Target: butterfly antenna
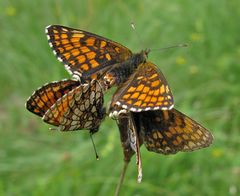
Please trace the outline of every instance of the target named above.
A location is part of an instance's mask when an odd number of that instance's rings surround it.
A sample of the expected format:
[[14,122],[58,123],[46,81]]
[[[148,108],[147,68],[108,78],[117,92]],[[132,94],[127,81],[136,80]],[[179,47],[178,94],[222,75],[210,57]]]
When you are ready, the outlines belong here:
[[179,44],[167,47],[161,48],[150,49],[152,50],[150,51],[161,51],[170,49],[175,48],[189,47],[188,46],[188,44],[186,43],[182,43],[184,44]]
[[93,146],[96,157],[96,160],[100,160],[99,159],[98,153],[97,153],[95,144],[92,136],[93,134],[90,130],[90,136]]
[[122,185],[125,175],[128,165],[129,161],[125,161],[124,164],[124,166],[121,173],[119,181],[116,188],[114,196],[118,196],[120,191],[120,189]]
[[133,22],[131,22],[131,26],[134,31],[135,32],[138,39],[140,43],[142,48],[146,48],[146,46],[144,42],[142,40],[137,30],[136,31],[135,23]]

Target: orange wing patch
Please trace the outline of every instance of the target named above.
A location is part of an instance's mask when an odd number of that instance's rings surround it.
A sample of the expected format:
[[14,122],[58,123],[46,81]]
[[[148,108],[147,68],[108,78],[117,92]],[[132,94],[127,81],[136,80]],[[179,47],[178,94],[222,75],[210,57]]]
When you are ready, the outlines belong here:
[[114,94],[112,102],[112,106],[117,105],[123,108],[131,111],[136,112],[151,110],[167,110],[173,108],[173,97],[169,87],[166,80],[161,72],[157,68],[155,65],[147,61],[146,63],[139,65],[138,69],[136,70],[124,84],[120,86],[115,94]]
[[26,104],[26,108],[31,112],[41,117],[45,114],[45,113],[57,100],[70,91],[80,85],[78,81],[70,80],[63,80],[61,81],[49,83],[43,86],[34,92],[32,96],[27,100]]
[[78,79],[83,77],[86,80],[90,80],[92,74],[97,72],[101,72],[101,68],[106,68],[104,67],[110,66],[118,62],[122,62],[131,56],[132,54],[130,50],[120,44],[89,32],[84,31],[62,26],[57,25],[53,25],[46,28],[46,32],[48,39],[49,44],[52,49],[58,60],[64,63],[65,67],[69,73]]
[[176,153],[180,151],[191,151],[206,147],[212,143],[213,137],[209,131],[193,120],[175,109],[162,111],[160,110],[143,112],[139,113],[134,113],[134,117],[136,121],[140,123],[140,136],[143,140],[146,147],[149,151],[153,151],[158,153],[167,154],[172,154]]

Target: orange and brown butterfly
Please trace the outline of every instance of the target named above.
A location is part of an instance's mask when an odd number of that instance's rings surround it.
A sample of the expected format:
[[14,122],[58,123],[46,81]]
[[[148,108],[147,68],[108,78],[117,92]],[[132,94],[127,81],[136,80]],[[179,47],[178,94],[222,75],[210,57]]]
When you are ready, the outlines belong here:
[[129,49],[116,42],[86,31],[71,28],[57,25],[51,25],[46,28],[46,32],[49,44],[59,61],[63,62],[66,68],[74,77],[81,81],[88,81],[101,75],[109,89],[110,88],[115,85],[120,86],[114,97],[116,98],[113,103],[134,112],[137,111],[156,110],[160,109],[164,110],[172,108],[174,103],[172,94],[168,84],[162,73],[160,71],[153,63],[146,61],[148,54],[150,50],[141,51],[140,53],[133,54]]
[[47,84],[35,91],[31,97],[27,100],[26,107],[29,111],[41,117],[47,123],[58,127],[57,130],[66,131],[71,131],[83,129],[89,129],[92,133],[98,131],[101,122],[105,116],[105,110],[103,107],[103,92],[101,84],[95,80],[88,84],[80,84],[79,81],[69,80],[61,80],[63,81],[54,82]]

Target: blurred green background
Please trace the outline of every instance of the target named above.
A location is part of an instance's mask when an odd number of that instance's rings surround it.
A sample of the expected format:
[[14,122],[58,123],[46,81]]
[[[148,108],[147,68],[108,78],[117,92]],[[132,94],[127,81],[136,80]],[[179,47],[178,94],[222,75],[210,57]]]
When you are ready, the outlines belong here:
[[112,39],[121,43],[136,52],[143,49],[135,33],[128,24],[134,20],[139,34],[146,47],[159,48],[185,42],[189,43],[190,47],[150,53],[149,59],[160,67],[168,81],[174,94],[176,108],[188,115],[209,129],[215,137],[214,143],[209,148],[190,153],[180,153],[176,155],[166,156],[149,152],[143,147],[141,148],[143,164],[143,181],[140,185],[136,183],[137,173],[134,156],[129,166],[124,183],[121,190],[121,195],[239,195],[240,189],[240,109],[240,62],[240,0],[209,0],[195,1],[191,0],[155,1],[146,0],[140,1],[129,1],[91,0],[87,1],[49,0],[34,1],[28,0],[0,0],[0,7],[0,109],[0,195],[113,195],[123,163],[123,158],[119,135],[115,122],[107,118],[94,138],[100,157],[100,161],[96,161],[88,132],[84,131],[62,133],[48,131],[49,125],[43,123],[41,119],[27,111],[24,106],[25,102],[35,89],[48,82],[70,77],[62,64],[57,61],[48,45],[44,30],[48,24],[59,24],[86,30]]

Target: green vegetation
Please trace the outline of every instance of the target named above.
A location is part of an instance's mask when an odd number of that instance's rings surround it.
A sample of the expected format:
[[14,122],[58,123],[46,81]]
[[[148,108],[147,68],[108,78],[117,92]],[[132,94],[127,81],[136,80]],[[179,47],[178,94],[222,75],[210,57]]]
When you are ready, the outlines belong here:
[[53,55],[48,45],[44,30],[45,26],[52,24],[60,24],[87,30],[104,36],[119,42],[137,52],[142,49],[141,43],[130,27],[129,23],[134,20],[139,35],[147,47],[158,48],[185,42],[191,45],[187,48],[174,49],[162,52],[151,52],[149,59],[160,67],[169,82],[174,95],[176,108],[198,121],[212,132],[215,138],[213,146],[191,153],[180,153],[176,155],[166,156],[148,152],[143,145],[141,149],[143,162],[143,181],[140,185],[136,183],[137,173],[134,156],[129,166],[121,191],[122,195],[239,195],[240,189],[240,87],[240,27],[239,23],[240,13],[240,0],[211,0],[194,1],[188,0],[176,1],[152,1],[148,0],[138,1],[111,1],[107,0],[77,1],[57,0],[53,1],[9,0],[0,2],[0,84],[1,88],[0,95],[0,195],[113,195],[123,163],[123,158],[118,131],[115,122],[108,118],[103,123],[100,131],[93,136],[101,159],[96,161],[88,132],[84,131],[63,133],[48,130],[49,125],[43,123],[40,118],[28,112],[24,106],[26,100],[36,88],[48,82],[70,77],[63,67]]

